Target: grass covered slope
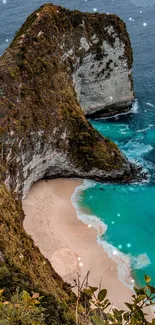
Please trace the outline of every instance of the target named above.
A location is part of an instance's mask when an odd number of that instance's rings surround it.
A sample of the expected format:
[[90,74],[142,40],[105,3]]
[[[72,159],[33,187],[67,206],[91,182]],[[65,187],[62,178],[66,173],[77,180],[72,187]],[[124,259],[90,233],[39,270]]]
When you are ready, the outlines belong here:
[[30,293],[37,292],[44,296],[42,302],[42,306],[47,309],[46,314],[46,324],[58,324],[59,321],[62,324],[74,324],[74,314],[73,310],[75,307],[75,296],[70,289],[70,287],[65,283],[62,280],[52,267],[49,261],[43,257],[38,248],[34,244],[32,240],[25,232],[22,225],[24,216],[20,202],[18,201],[10,194],[5,185],[0,185],[0,230],[1,234],[0,239],[0,289],[5,288],[5,296],[8,300],[18,287],[21,290],[26,290]]
[[[29,236],[25,232],[22,225],[24,217],[21,204],[21,198],[25,196],[33,182],[43,177],[74,176],[85,177],[103,181],[108,180],[114,181],[123,180],[132,175],[132,167],[113,142],[101,136],[90,124],[86,119],[77,100],[72,81],[72,72],[75,62],[63,57],[72,45],[79,60],[83,58],[85,54],[83,49],[79,50],[79,44],[81,35],[80,28],[80,23],[85,18],[87,38],[92,36],[91,29],[95,28],[97,34],[102,36],[102,23],[112,23],[120,32],[122,36],[126,38],[125,26],[121,20],[115,16],[98,15],[73,12],[50,4],[41,7],[28,18],[9,47],[0,59],[0,183],[0,228],[1,232],[0,243],[0,285],[6,288],[6,295],[10,295],[18,286],[29,291],[38,291],[45,296],[53,307],[46,306],[50,317],[49,324],[56,324],[58,310],[62,318],[58,323],[65,324],[73,324],[71,303],[74,305],[74,296],[68,287],[56,273],[49,262],[44,258]],[[131,65],[132,59],[132,53],[129,41],[125,39],[129,60],[127,64]],[[108,41],[113,42],[112,38]],[[95,47],[91,50],[96,51]]]

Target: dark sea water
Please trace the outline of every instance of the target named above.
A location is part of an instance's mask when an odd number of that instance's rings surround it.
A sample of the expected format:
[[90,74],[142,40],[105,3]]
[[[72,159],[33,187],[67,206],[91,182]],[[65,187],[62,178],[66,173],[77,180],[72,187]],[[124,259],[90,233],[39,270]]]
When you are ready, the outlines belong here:
[[[133,74],[135,90],[137,100],[134,106],[132,114],[122,115],[112,119],[96,121],[91,121],[95,128],[103,134],[116,142],[127,157],[143,166],[148,172],[150,178],[148,184],[120,185],[101,185],[97,183],[85,182],[82,190],[76,192],[74,196],[74,202],[79,213],[79,206],[90,211],[90,216],[89,223],[99,220],[107,226],[107,230],[104,236],[97,239],[107,251],[110,257],[117,259],[118,263],[119,277],[125,282],[126,265],[128,267],[130,261],[132,268],[132,275],[138,284],[142,284],[144,274],[152,275],[151,276],[155,285],[155,0],[130,0],[94,0],[60,0],[52,2],[69,8],[92,12],[103,12],[116,13],[126,22],[128,31],[130,35],[134,56]],[[33,0],[24,1],[20,0],[0,0],[0,56],[3,53],[19,28],[29,14],[41,5],[45,1]]]

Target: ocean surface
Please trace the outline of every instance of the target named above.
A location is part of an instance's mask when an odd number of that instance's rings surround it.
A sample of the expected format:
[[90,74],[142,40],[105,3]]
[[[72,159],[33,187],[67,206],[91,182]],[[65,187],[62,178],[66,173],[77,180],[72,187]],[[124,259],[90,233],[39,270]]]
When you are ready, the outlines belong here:
[[[97,130],[117,143],[121,149],[129,159],[141,165],[148,172],[149,178],[148,183],[128,185],[117,185],[101,184],[89,181],[85,181],[83,186],[77,189],[72,198],[73,202],[77,209],[78,216],[91,225],[97,228],[99,224],[105,231],[104,235],[98,236],[97,240],[104,248],[111,258],[115,259],[118,263],[118,277],[127,285],[133,284],[133,279],[139,284],[144,284],[143,280],[144,274],[150,275],[155,285],[155,174],[155,18],[155,0],[74,0],[56,0],[52,2],[73,9],[77,9],[82,11],[97,12],[116,13],[126,22],[128,31],[130,35],[134,57],[133,74],[136,97],[136,101],[130,114],[121,115],[111,119],[90,121]],[[29,14],[45,2],[44,1],[34,0],[20,1],[22,0],[0,0],[0,54],[1,56],[13,38],[16,32]],[[131,265],[132,279],[126,279],[126,272]]]

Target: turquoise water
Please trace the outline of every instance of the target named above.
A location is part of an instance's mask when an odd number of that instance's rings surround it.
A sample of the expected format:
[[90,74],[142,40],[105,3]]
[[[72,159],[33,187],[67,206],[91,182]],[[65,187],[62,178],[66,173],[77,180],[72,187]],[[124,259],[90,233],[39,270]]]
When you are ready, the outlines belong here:
[[[79,202],[80,206],[89,209],[90,213],[96,216],[107,225],[107,230],[102,239],[112,245],[111,249],[116,248],[130,258],[133,277],[139,285],[144,284],[144,274],[150,275],[155,282],[155,241],[154,237],[155,227],[155,167],[154,163],[155,133],[155,127],[148,117],[151,112],[148,112],[147,119],[142,119],[140,106],[136,103],[133,110],[138,109],[135,113],[119,116],[114,119],[91,121],[93,125],[99,132],[115,141],[130,160],[142,165],[144,169],[148,171],[149,179],[147,183],[127,185],[104,184],[96,183],[89,187],[82,191],[80,195]],[[152,106],[146,105],[149,110]]]
[[[93,121],[92,123],[97,130],[106,136],[117,142],[120,148],[126,155],[130,159],[142,165],[148,172],[150,178],[148,184],[134,185],[101,185],[96,183],[94,187],[90,186],[82,192],[79,204],[90,209],[90,212],[108,225],[108,230],[103,238],[131,258],[133,275],[137,282],[142,284],[144,273],[151,275],[155,282],[155,242],[154,238],[155,222],[155,132],[155,66],[154,62],[155,44],[155,9],[154,0],[125,0],[103,0],[48,0],[51,2],[73,9],[92,12],[106,12],[118,14],[126,23],[130,35],[133,51],[134,61],[133,68],[134,86],[139,108],[136,113],[137,103],[135,106],[132,114],[124,115],[111,119],[99,121]],[[44,0],[28,0],[24,2],[20,0],[0,0],[0,56],[3,53],[13,38],[16,32],[29,14],[46,1]]]

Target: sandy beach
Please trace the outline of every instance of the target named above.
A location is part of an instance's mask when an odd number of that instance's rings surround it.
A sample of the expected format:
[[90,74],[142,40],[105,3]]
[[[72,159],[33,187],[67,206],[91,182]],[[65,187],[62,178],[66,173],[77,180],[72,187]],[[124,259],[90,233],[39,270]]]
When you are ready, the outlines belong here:
[[129,301],[131,298],[132,292],[118,280],[117,267],[116,262],[109,258],[102,247],[97,244],[96,237],[96,230],[89,227],[78,219],[74,208],[71,202],[71,196],[77,186],[81,184],[80,181],[69,179],[56,179],[54,180],[41,180],[33,185],[26,198],[23,202],[23,206],[25,214],[24,227],[27,233],[32,236],[35,243],[40,249],[42,253],[52,264],[57,273],[66,281],[72,284],[74,279],[77,278],[77,272],[81,274],[81,279],[83,279],[87,272],[90,271],[89,284],[97,287],[102,279],[102,287],[108,289],[108,297],[116,308],[124,308],[124,301]]

